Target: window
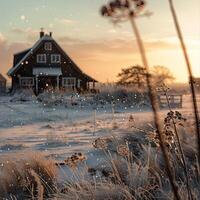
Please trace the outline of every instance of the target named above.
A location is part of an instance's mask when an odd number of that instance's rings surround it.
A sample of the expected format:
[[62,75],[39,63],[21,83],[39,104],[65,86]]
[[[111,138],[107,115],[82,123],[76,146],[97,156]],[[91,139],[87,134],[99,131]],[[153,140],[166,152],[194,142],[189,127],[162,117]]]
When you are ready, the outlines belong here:
[[80,88],[81,86],[81,81],[82,80],[78,79],[77,86],[77,88]]
[[34,86],[34,78],[30,77],[21,77],[20,80],[20,86],[25,87],[30,87]]
[[63,78],[62,81],[62,86],[65,87],[71,87],[72,88],[76,86],[76,78],[72,77],[68,78]]
[[50,42],[46,42],[44,45],[44,49],[48,51],[51,51],[52,49],[52,43]]
[[37,63],[46,63],[46,54],[38,54],[37,57]]
[[94,89],[95,87],[95,82],[88,82],[89,89]]
[[52,54],[51,57],[51,63],[60,63],[61,61],[61,55],[59,54]]

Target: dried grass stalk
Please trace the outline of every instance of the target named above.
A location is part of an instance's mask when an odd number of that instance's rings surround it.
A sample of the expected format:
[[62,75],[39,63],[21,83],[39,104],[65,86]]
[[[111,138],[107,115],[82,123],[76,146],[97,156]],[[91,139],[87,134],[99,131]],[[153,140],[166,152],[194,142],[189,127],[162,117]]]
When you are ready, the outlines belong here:
[[42,185],[40,178],[37,173],[33,170],[30,170],[30,173],[34,178],[37,185],[37,199],[39,200],[43,200],[44,192],[44,187]]
[[[173,126],[174,130],[178,145],[178,148],[181,158],[180,160],[186,177],[186,182],[188,195],[189,199],[193,199],[191,191],[189,184],[189,178],[187,166],[184,153],[183,154],[183,150],[180,139],[176,125],[176,124],[173,117],[171,117],[173,124]],[[168,93],[166,88],[166,90],[164,89],[165,94],[167,102],[168,107],[170,112],[173,112],[171,107],[169,98]]]
[[195,125],[196,131],[197,140],[198,152],[198,162],[200,166],[200,120],[199,116],[197,103],[195,89],[194,85],[194,81],[192,72],[192,68],[187,51],[187,50],[183,37],[181,30],[176,13],[175,8],[173,4],[173,0],[168,0],[169,2],[170,8],[173,18],[174,22],[178,37],[180,41],[181,47],[183,51],[184,56],[187,67],[188,72],[189,76],[189,81],[191,89],[192,98],[194,113],[195,117],[195,121],[196,127]]
[[151,101],[154,116],[154,120],[156,128],[156,129],[158,132],[158,134],[160,142],[161,150],[162,150],[166,166],[166,170],[173,190],[174,191],[174,195],[176,199],[181,199],[179,192],[173,173],[169,158],[167,149],[165,145],[165,141],[163,136],[162,133],[161,123],[160,123],[158,111],[159,111],[159,106],[158,104],[156,92],[151,80],[150,73],[150,71],[146,56],[145,51],[141,37],[134,18],[132,17],[134,16],[130,16],[130,20],[133,30],[135,34],[138,45],[140,52],[143,64],[146,69],[147,73],[147,85],[149,89],[149,94]]

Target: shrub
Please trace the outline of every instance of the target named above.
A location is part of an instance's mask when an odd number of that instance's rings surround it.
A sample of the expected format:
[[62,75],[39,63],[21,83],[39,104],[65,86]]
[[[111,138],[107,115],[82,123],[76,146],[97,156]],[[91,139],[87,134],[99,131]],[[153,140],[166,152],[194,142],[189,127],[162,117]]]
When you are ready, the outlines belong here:
[[8,160],[1,164],[0,173],[0,198],[8,198],[14,195],[18,199],[34,197],[40,195],[44,192],[42,195],[48,195],[56,191],[56,186],[55,182],[56,172],[56,168],[54,162],[50,160],[46,160],[43,156],[39,155],[34,155],[29,155],[30,158],[24,159],[19,162]]
[[140,106],[138,107],[145,106],[150,106],[150,102],[148,96],[149,95],[145,92],[141,93],[140,91],[131,90],[131,89],[127,87],[114,86],[110,88],[106,88],[102,89],[100,93],[94,96],[94,102],[96,102],[98,104],[110,104],[121,105],[123,104],[127,106],[133,106],[135,107]]

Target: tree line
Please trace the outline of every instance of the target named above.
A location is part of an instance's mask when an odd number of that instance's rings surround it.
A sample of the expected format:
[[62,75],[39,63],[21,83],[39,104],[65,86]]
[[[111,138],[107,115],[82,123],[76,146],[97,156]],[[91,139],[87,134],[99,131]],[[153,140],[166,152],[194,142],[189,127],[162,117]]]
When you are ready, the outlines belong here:
[[147,73],[146,69],[143,67],[139,65],[135,65],[127,68],[123,68],[119,74],[118,75],[118,79],[117,84],[125,86],[132,86],[140,88],[142,88],[146,87],[146,82],[147,76],[150,76],[154,85],[159,87],[160,86],[172,83],[175,79],[175,78],[171,72],[167,67],[161,66],[155,66],[151,69],[150,73]]

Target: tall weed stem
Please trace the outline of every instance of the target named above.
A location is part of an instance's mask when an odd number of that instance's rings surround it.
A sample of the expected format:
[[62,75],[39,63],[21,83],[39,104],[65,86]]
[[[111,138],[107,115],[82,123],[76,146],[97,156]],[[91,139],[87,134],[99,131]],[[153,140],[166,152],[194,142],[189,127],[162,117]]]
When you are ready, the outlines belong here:
[[159,112],[159,107],[157,99],[157,95],[154,87],[151,80],[150,73],[149,65],[148,64],[144,47],[141,37],[134,18],[133,16],[130,16],[130,21],[134,32],[136,37],[137,42],[140,52],[143,64],[147,72],[147,85],[149,90],[149,94],[152,106],[153,114],[154,114],[154,118],[156,129],[158,132],[158,134],[160,142],[161,149],[163,154],[166,166],[166,171],[169,178],[170,183],[172,187],[174,193],[174,197],[178,200],[182,199],[181,198],[179,194],[178,188],[174,177],[172,168],[170,162],[168,154],[168,151],[165,144],[165,140],[163,136],[162,131],[161,124],[159,119],[159,115],[158,110]]
[[174,22],[178,37],[180,41],[181,47],[183,51],[184,56],[186,63],[189,76],[189,81],[191,90],[192,98],[193,107],[194,111],[195,119],[195,124],[197,140],[198,154],[198,162],[200,167],[200,123],[198,109],[195,90],[194,83],[194,81],[192,72],[192,68],[187,51],[187,50],[183,37],[181,30],[176,13],[175,8],[173,2],[173,0],[168,0],[169,2],[170,8],[173,18]]
[[[184,154],[180,139],[174,118],[172,117],[171,117],[173,125],[174,130],[176,137],[178,145],[178,149],[181,157],[181,159],[179,159],[183,168],[186,178],[186,182],[188,195],[188,198],[192,200],[193,198],[190,188],[189,183],[189,179],[187,165],[186,163]],[[170,103],[169,96],[167,90],[167,89],[165,90],[164,91],[166,98],[169,111],[172,112],[172,109]],[[178,156],[179,158],[179,155]]]

